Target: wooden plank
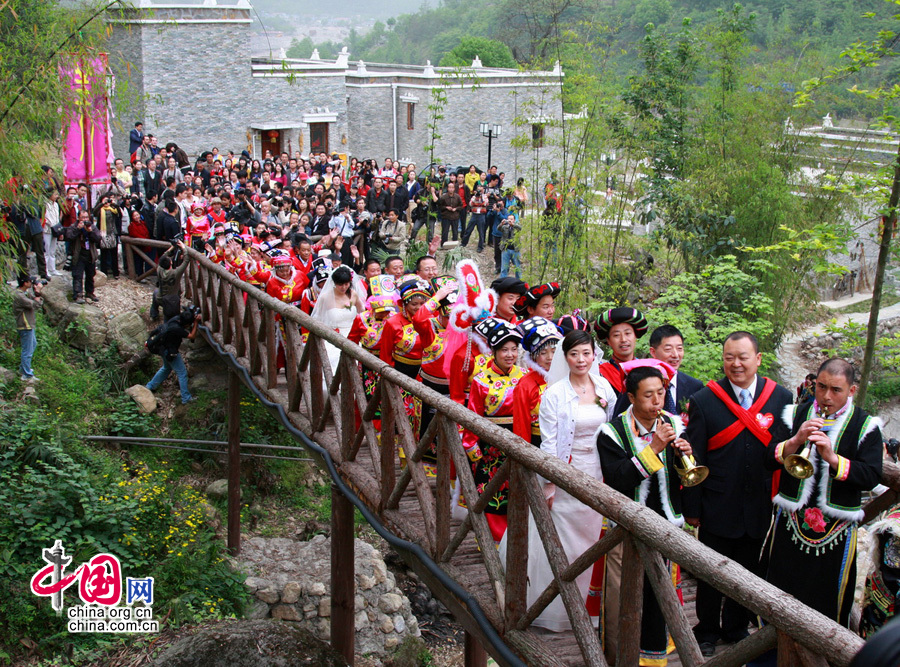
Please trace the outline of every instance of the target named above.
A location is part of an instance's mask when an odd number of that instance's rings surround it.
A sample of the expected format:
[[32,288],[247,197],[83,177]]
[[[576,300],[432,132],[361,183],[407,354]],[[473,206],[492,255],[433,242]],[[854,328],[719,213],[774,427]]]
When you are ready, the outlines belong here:
[[279,325],[275,320],[275,313],[267,309],[264,311],[265,335],[265,356],[266,362],[265,373],[267,381],[267,388],[272,389],[277,386],[278,378],[277,358],[278,352],[278,340],[277,328]]
[[300,333],[291,323],[286,323],[284,330],[285,338],[284,342],[285,358],[285,377],[287,385],[288,399],[286,407],[288,411],[295,411],[299,409],[301,402],[301,387],[298,367],[299,359],[298,352],[300,345]]
[[646,574],[676,646],[682,664],[686,667],[695,667],[703,663],[703,657],[675,590],[669,570],[658,552],[649,548],[638,540],[633,541],[641,556]]
[[452,558],[472,528],[471,515],[467,513],[464,519],[453,536],[451,540],[440,557],[440,562],[447,562]]
[[254,304],[250,304],[247,310],[249,323],[248,328],[248,340],[250,365],[249,370],[252,376],[260,374],[263,364],[259,344],[261,315],[258,307]]
[[361,428],[357,430],[356,419],[356,403],[352,385],[350,366],[352,362],[349,358],[342,354],[338,366],[338,373],[341,379],[340,408],[339,412],[341,424],[340,435],[342,458],[346,460],[349,456],[354,433],[358,430],[362,432]]
[[[436,529],[436,522],[434,500],[428,479],[420,464],[410,458],[415,452],[414,448],[416,439],[410,422],[406,415],[402,397],[399,390],[395,387],[388,385],[388,396],[389,405],[394,411],[397,429],[407,455],[407,469],[410,473],[415,493],[419,501],[419,513],[424,524],[427,548],[432,557],[436,557],[434,540]],[[390,507],[390,497],[388,503],[386,507]]]
[[220,289],[225,289],[224,304],[225,313],[224,311],[222,334],[222,340],[226,345],[233,344],[234,340],[234,303],[236,298],[235,291],[230,284],[223,282],[220,285]]
[[561,661],[545,647],[544,643],[530,633],[517,630],[510,630],[503,635],[507,643],[511,647],[524,658],[527,664],[544,667],[572,667],[571,663]]
[[225,283],[223,281],[215,280],[215,301],[213,309],[212,307],[211,329],[215,332],[221,332],[222,330],[223,319],[221,311],[224,304],[226,303],[224,297],[224,287]]
[[464,646],[464,663],[465,667],[487,667],[487,654],[478,640],[469,633],[465,631]]
[[643,601],[643,584],[644,574],[641,559],[633,538],[629,535],[624,539],[622,564],[620,598],[620,611],[617,660],[615,665],[627,667],[639,664],[641,624]]
[[803,663],[800,655],[797,650],[797,646],[791,636],[780,630],[777,630],[777,667],[800,667]]
[[380,509],[386,507],[396,480],[395,466],[396,462],[395,435],[395,423],[394,412],[391,408],[387,394],[390,389],[387,383],[380,382],[378,388],[381,398],[382,410],[380,458],[380,468],[381,496]]
[[559,578],[554,578],[547,587],[535,600],[520,620],[517,627],[520,631],[528,628],[540,614],[553,600],[559,593],[559,580],[566,581],[574,581],[577,576],[588,567],[593,565],[595,561],[619,544],[626,534],[620,526],[616,526],[605,535],[568,566]]
[[307,339],[304,356],[308,355],[309,362],[308,373],[311,402],[309,416],[314,426],[314,431],[318,431],[319,416],[324,412],[323,363],[327,364],[327,358],[323,360],[321,354],[321,348],[316,344],[317,338],[311,333]]

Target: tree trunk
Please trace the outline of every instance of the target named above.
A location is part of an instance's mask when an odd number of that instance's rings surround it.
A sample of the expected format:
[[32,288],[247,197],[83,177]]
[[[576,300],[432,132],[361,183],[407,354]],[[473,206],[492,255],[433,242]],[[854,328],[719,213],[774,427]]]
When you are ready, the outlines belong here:
[[897,206],[900,199],[900,145],[898,145],[898,153],[895,160],[892,186],[888,204],[888,215],[883,218],[879,251],[874,281],[872,297],[863,362],[859,380],[858,404],[863,405],[865,400],[873,363],[874,349],[876,340],[878,323],[886,266],[889,259],[891,242],[897,222]]

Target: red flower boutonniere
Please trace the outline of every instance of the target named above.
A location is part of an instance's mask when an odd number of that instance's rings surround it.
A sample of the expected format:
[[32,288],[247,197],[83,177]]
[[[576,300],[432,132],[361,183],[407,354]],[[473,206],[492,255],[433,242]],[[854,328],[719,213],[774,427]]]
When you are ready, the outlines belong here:
[[804,513],[804,520],[803,527],[811,530],[815,532],[825,532],[826,524],[822,511],[818,508],[807,508]]
[[595,404],[605,410],[608,406],[608,402],[602,397],[598,395],[598,396],[595,397]]

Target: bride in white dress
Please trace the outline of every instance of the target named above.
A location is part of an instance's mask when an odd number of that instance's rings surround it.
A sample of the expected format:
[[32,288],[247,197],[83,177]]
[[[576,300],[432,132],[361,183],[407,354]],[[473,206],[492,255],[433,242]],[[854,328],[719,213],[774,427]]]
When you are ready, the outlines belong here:
[[[596,444],[597,433],[600,427],[614,416],[616,394],[606,379],[594,372],[595,351],[591,335],[584,331],[572,331],[564,337],[561,347],[562,355],[557,350],[548,378],[548,386],[542,397],[539,415],[543,451],[559,458],[598,480],[602,480],[599,456]],[[543,486],[553,521],[569,563],[573,562],[600,537],[604,517],[563,490],[548,482]],[[527,605],[533,604],[553,577],[534,519],[529,517],[529,540]],[[571,625],[561,597],[557,596],[535,621],[534,625],[556,632],[568,630]],[[589,597],[600,592],[590,590],[592,567],[574,579],[586,604]],[[589,607],[593,624],[598,626],[597,599]]]
[[[347,336],[357,315],[363,311],[366,292],[361,280],[345,265],[334,270],[323,287],[311,315],[342,335]],[[336,372],[341,353],[340,349],[326,342],[325,345],[332,373]]]

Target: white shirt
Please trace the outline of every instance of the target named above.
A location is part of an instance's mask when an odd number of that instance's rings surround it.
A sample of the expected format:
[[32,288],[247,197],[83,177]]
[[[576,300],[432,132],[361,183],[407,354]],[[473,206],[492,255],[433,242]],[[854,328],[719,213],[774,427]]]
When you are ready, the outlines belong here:
[[[750,385],[745,389],[750,392],[751,404],[755,398],[755,393],[757,382],[757,375],[755,374]],[[738,400],[739,405],[741,392],[745,388],[740,387],[729,380],[729,384],[730,384],[735,396]]]
[[[574,440],[576,408],[580,400],[568,376],[548,387],[542,397],[539,415],[539,422],[542,440],[541,449],[551,455],[568,462]],[[588,376],[593,382],[596,394],[607,402],[606,411],[608,422],[614,417],[616,394],[607,380],[601,376],[592,373]]]

